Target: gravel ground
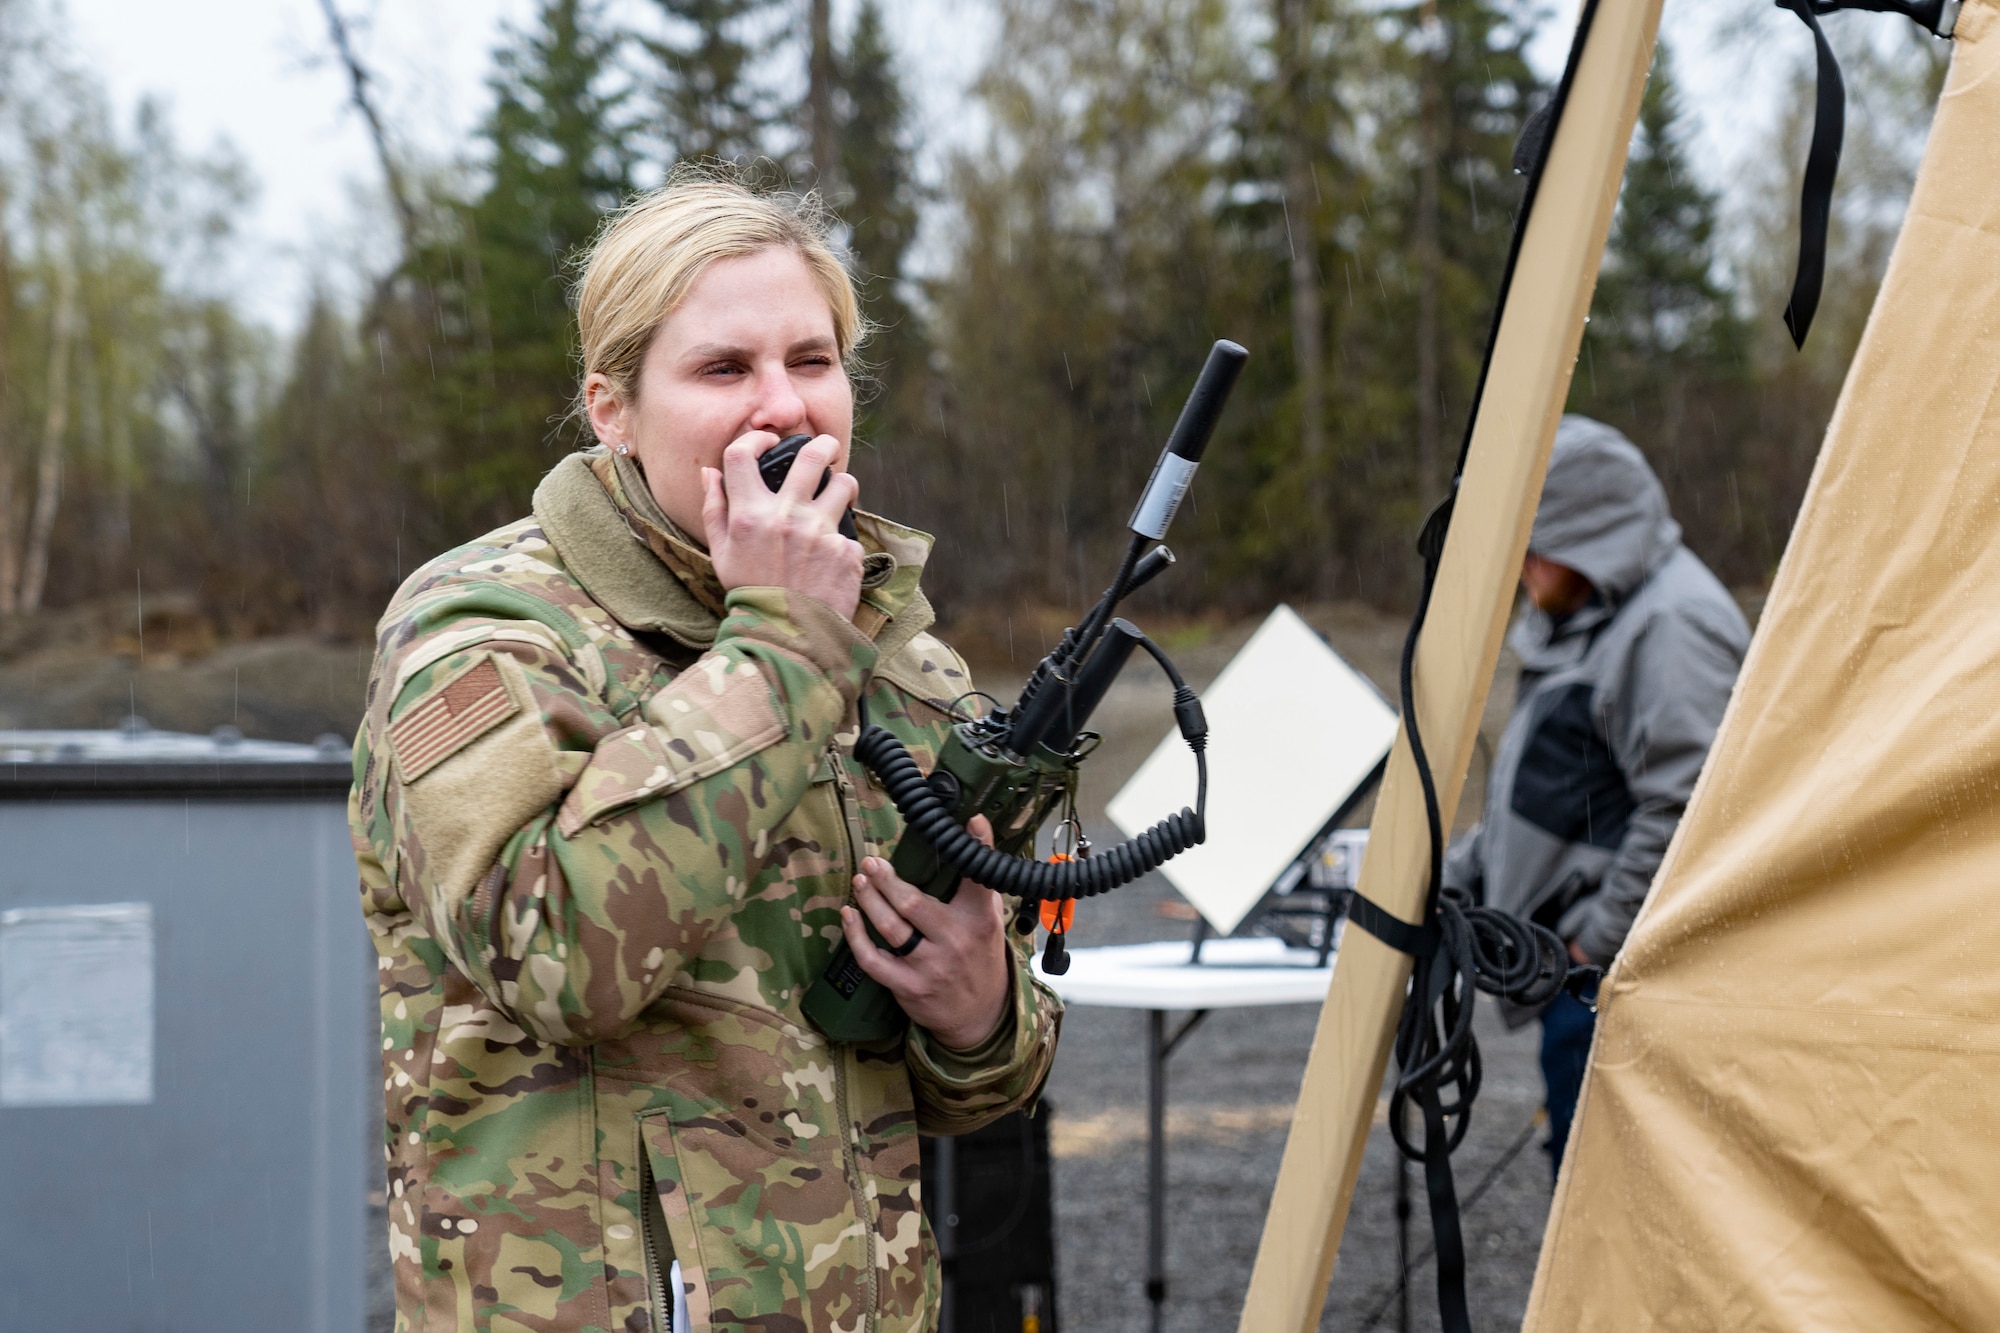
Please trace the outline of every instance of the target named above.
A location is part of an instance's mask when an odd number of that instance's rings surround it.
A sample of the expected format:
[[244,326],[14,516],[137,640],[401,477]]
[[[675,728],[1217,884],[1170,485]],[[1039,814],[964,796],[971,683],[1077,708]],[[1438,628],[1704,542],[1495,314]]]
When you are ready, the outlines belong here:
[[[1175,1333],[1235,1328],[1318,1013],[1314,1005],[1216,1011],[1174,1052],[1168,1078],[1168,1297],[1163,1327]],[[1145,1295],[1145,1016],[1141,1011],[1071,1007],[1050,1083],[1061,1327],[1081,1333],[1138,1333],[1151,1327]],[[1478,1029],[1486,1075],[1467,1141],[1454,1158],[1461,1199],[1531,1130],[1532,1141],[1514,1154],[1465,1217],[1470,1299],[1477,1328],[1518,1328],[1533,1273],[1551,1190],[1536,1117],[1541,1098],[1534,1028],[1508,1034],[1487,1006]],[[1391,1294],[1398,1274],[1394,1152],[1383,1119],[1368,1143],[1321,1328],[1349,1333],[1399,1327]],[[1185,937],[1187,925],[1154,914],[1173,895],[1163,887],[1143,883],[1095,904],[1077,932],[1077,946]],[[1437,1328],[1433,1272],[1426,1264],[1411,1287],[1412,1329]],[[1412,1174],[1412,1246],[1422,1254],[1430,1237],[1421,1179]]]

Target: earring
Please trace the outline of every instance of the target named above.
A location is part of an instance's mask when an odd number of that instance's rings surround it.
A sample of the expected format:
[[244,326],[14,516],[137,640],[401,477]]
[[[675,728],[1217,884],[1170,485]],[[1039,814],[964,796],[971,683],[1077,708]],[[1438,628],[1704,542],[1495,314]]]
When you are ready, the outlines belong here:
[[629,445],[624,443],[620,443],[614,446],[615,452],[621,456],[627,456],[630,452]]

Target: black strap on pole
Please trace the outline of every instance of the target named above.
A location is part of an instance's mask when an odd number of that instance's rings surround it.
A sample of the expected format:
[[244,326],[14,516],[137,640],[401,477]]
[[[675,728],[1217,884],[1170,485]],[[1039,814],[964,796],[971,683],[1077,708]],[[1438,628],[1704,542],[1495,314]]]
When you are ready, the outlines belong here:
[[1799,253],[1791,295],[1783,317],[1796,347],[1802,349],[1822,293],[1832,194],[1844,137],[1845,88],[1841,70],[1810,0],[1781,0],[1781,6],[1797,14],[1814,36],[1817,58],[1815,121],[1803,180],[1799,234]]
[[1418,926],[1402,920],[1354,890],[1343,890],[1340,894],[1348,920],[1393,949],[1415,957],[1425,957],[1434,952],[1440,940],[1440,933],[1435,926]]
[[1795,279],[1783,320],[1797,347],[1802,349],[1822,294],[1832,198],[1844,138],[1845,86],[1839,64],[1818,17],[1843,9],[1902,14],[1938,37],[1949,38],[1955,27],[1961,0],[1776,0],[1777,6],[1795,13],[1813,34],[1816,50],[1816,97],[1814,125],[1802,183],[1799,246]]

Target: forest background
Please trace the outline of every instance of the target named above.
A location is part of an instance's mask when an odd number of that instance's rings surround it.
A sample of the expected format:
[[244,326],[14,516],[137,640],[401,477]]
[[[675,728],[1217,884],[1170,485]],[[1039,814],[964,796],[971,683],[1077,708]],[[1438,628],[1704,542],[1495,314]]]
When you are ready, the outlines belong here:
[[[417,154],[375,97],[348,19],[328,0],[326,40],[373,135],[394,255],[318,290],[288,336],[261,325],[220,274],[252,183],[228,152],[187,153],[156,106],[121,124],[45,0],[0,0],[0,647],[70,607],[129,606],[143,653],[146,603],[173,608],[186,650],[287,633],[362,641],[397,583],[430,556],[526,511],[534,482],[582,437],[565,416],[574,386],[573,262],[609,210],[681,161],[728,161],[769,186],[818,190],[835,209],[875,326],[855,463],[868,505],[940,535],[928,584],[947,624],[1027,654],[1107,577],[1129,508],[1212,338],[1240,340],[1254,356],[1173,541],[1183,563],[1144,595],[1154,611],[1236,616],[1285,598],[1402,607],[1415,587],[1414,533],[1451,471],[1521,188],[1510,162],[1521,123],[1550,93],[1524,55],[1544,16],[1522,0],[985,0],[998,35],[967,105],[980,127],[926,184],[908,63],[876,0],[834,8],[828,0],[647,0],[648,24],[626,27],[598,0],[545,0],[493,53],[489,110],[473,141],[446,161]],[[1692,165],[1688,122],[1664,46],[1650,82],[1570,405],[1622,427],[1655,461],[1692,547],[1734,587],[1758,588],[1772,573],[1897,230],[1947,49],[1883,19],[1837,33],[1852,97],[1825,303],[1803,354],[1782,329],[1813,90],[1804,60],[1789,63],[1768,181],[1725,198]]]

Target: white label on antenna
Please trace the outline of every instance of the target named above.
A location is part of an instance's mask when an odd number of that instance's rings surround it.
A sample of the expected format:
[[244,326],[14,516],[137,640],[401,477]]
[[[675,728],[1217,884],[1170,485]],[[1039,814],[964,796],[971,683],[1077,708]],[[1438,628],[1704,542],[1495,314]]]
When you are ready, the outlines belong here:
[[1155,541],[1163,539],[1192,480],[1198,464],[1170,452],[1162,457],[1136,510],[1129,526],[1136,533]]
[[149,1104],[153,1101],[154,983],[153,922],[149,903],[12,909],[0,914],[0,1108]]

